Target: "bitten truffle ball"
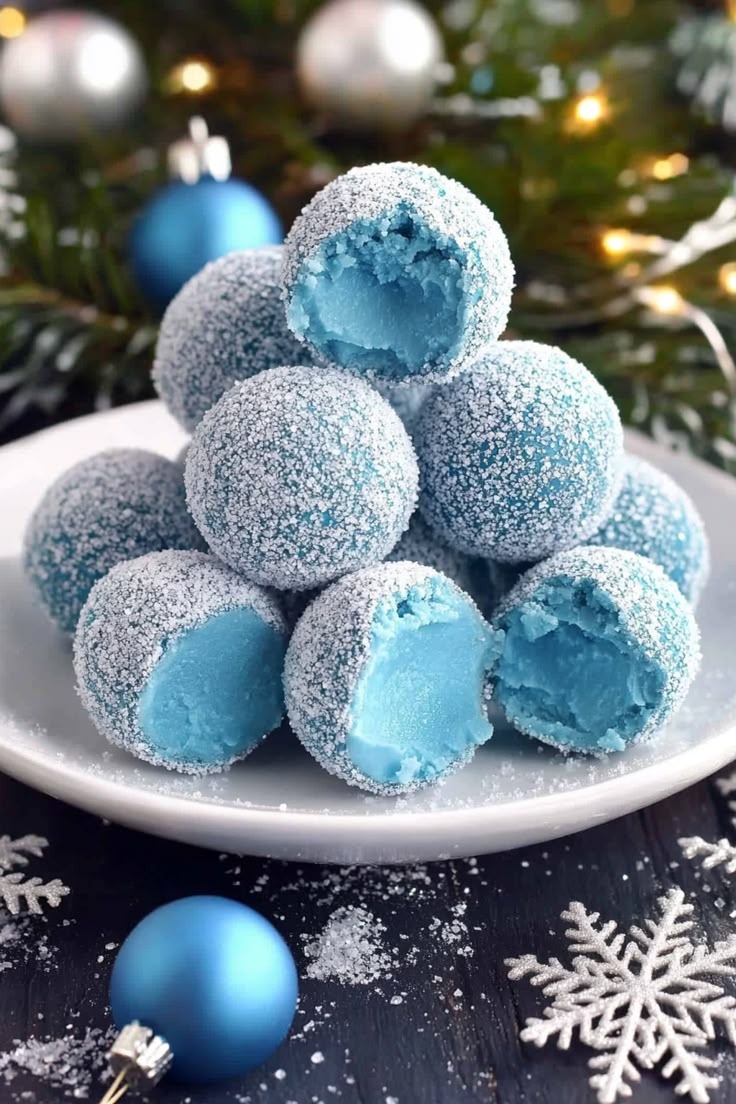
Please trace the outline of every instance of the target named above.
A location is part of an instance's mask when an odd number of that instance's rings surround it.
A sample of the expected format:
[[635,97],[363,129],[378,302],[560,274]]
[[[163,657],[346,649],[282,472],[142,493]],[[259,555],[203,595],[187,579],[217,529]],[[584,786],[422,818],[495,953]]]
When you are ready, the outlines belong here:
[[285,245],[283,279],[288,323],[294,333],[329,361],[353,373],[384,381],[440,382],[469,367],[487,343],[496,339],[506,326],[513,285],[513,268],[505,235],[489,209],[466,188],[433,169],[410,163],[398,162],[357,168],[331,182],[316,195],[292,226]]
[[162,321],[157,344],[153,376],[157,390],[172,414],[187,430],[192,431],[203,416],[233,384],[264,370],[284,364],[310,363],[308,351],[296,340],[287,327],[280,289],[281,245],[233,252],[207,265],[185,285],[168,306]]
[[531,342],[501,342],[490,347],[472,370],[435,392],[425,401],[414,436],[422,477],[420,509],[436,533],[459,550],[503,562],[535,561],[582,542],[594,532],[610,512],[620,487],[623,463],[623,433],[614,402],[589,372],[560,349]]
[[613,548],[580,548],[564,552],[531,569],[502,600],[492,624],[505,635],[504,647],[493,675],[495,700],[513,724],[523,732],[562,749],[600,754],[619,750],[652,735],[667,721],[684,697],[698,669],[700,658],[698,629],[690,607],[675,583],[654,563],[636,554]]
[[150,554],[118,565],[94,586],[80,616],[74,647],[74,661],[80,696],[98,730],[113,743],[151,763],[187,773],[220,771],[249,753],[267,733],[278,726],[283,714],[282,670],[287,640],[286,624],[274,596],[238,576],[213,557],[202,553],[174,551]]
[[25,535],[23,556],[25,572],[44,608],[63,632],[73,633],[81,609],[94,583],[116,564],[152,551],[167,549],[204,549],[204,543],[187,509],[181,468],[177,463],[141,449],[112,449],[85,459],[61,475],[46,492],[29,521]]
[[587,542],[591,545],[610,546],[638,553],[658,563],[692,603],[696,602],[704,587],[709,571],[709,546],[703,522],[689,495],[672,479],[647,462],[632,456],[627,456],[621,490],[609,517]]
[[193,437],[185,466],[189,507],[208,545],[224,562],[254,581],[282,589],[309,589],[386,557],[406,528],[416,502],[418,471],[413,448],[404,426],[389,404],[370,385],[334,370],[286,367],[265,372],[233,387],[203,419]]
[[414,563],[384,563],[345,577],[325,590],[307,609],[296,626],[287,653],[284,679],[288,718],[299,739],[324,768],[349,783],[377,793],[396,794],[436,782],[469,761],[478,747],[490,738],[493,730],[486,713],[485,683],[500,648],[500,636],[492,631],[468,596],[442,574]]

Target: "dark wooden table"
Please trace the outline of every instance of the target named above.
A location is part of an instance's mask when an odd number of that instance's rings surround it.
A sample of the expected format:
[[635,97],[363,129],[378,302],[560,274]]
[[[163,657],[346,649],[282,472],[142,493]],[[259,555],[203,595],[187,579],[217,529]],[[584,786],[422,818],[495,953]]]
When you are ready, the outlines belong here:
[[[732,832],[727,802],[708,781],[643,812],[567,839],[506,854],[412,868],[342,869],[223,856],[112,826],[0,776],[0,835],[40,834],[51,841],[43,859],[32,859],[25,873],[62,879],[72,890],[57,909],[23,921],[5,955],[0,935],[0,1002],[0,1055],[29,1039],[84,1038],[92,1028],[107,1028],[106,988],[114,950],[134,924],[155,906],[180,896],[199,893],[226,894],[253,905],[276,923],[293,948],[302,977],[300,1009],[290,1038],[264,1067],[236,1083],[204,1088],[161,1085],[154,1096],[163,1104],[460,1104],[576,1103],[595,1099],[587,1084],[586,1051],[576,1044],[570,1052],[529,1047],[518,1040],[519,1025],[526,1016],[541,1013],[542,997],[527,984],[507,981],[503,958],[528,952],[567,959],[560,912],[574,898],[625,925],[653,914],[657,896],[674,884],[692,895],[696,918],[707,940],[722,938],[736,924],[736,890],[716,870],[706,875],[682,857],[676,838],[697,833],[711,840]],[[320,933],[336,908],[353,905],[367,909],[387,928],[381,939],[396,967],[368,985],[347,985],[306,977],[305,945]],[[0,1057],[0,1104],[42,1104],[75,1098],[98,1099],[98,1085],[73,1070],[68,1087],[22,1072],[9,1083]],[[632,1100],[645,1104],[681,1099],[655,1074],[645,1074]],[[736,1103],[736,1063],[726,1044],[718,1043],[723,1081],[713,1100]]]

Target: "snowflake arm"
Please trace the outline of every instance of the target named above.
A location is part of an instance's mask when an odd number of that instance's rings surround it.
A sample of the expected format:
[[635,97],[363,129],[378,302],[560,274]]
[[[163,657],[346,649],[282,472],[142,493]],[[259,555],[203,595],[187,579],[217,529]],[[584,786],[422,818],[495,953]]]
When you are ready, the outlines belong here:
[[8,870],[16,866],[28,864],[28,855],[36,857],[42,857],[44,848],[48,846],[48,840],[40,836],[30,834],[13,840],[7,835],[0,836],[0,870]]
[[30,913],[41,914],[43,910],[42,901],[46,901],[50,907],[57,907],[61,902],[62,897],[66,896],[70,891],[58,878],[44,884],[41,878],[35,877],[24,880],[22,873],[0,874],[0,903],[4,903],[11,915],[17,915],[20,911],[23,900]]
[[736,847],[725,838],[721,839],[714,843],[706,841],[701,837],[682,837],[677,841],[687,859],[702,858],[702,865],[704,869],[710,869],[723,864],[727,873],[736,873]]

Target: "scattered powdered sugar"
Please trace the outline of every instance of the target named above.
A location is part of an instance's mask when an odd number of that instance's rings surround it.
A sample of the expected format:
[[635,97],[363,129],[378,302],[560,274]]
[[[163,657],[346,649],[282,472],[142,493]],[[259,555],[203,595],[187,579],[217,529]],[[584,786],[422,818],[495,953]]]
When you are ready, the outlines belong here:
[[308,960],[306,971],[308,977],[323,980],[331,978],[350,985],[364,985],[383,977],[390,977],[394,966],[394,959],[382,946],[382,938],[387,928],[367,909],[357,906],[340,907],[331,915],[324,929],[316,939],[302,936],[305,941],[304,952]]
[[0,1084],[14,1087],[13,1099],[19,1101],[29,1098],[23,1087],[27,1077],[36,1079],[58,1091],[62,1096],[78,1100],[89,1100],[94,1084],[107,1067],[106,1055],[115,1031],[89,1027],[82,1035],[71,1032],[71,1026],[67,1025],[68,1034],[59,1038],[30,1036],[26,1041],[15,1040],[11,1049],[0,1055]]

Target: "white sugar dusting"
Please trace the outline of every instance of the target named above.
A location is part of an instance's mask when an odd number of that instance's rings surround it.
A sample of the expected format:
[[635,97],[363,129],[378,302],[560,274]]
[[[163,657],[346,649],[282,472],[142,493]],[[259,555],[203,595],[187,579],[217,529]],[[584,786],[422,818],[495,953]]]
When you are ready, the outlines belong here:
[[414,436],[422,475],[421,510],[431,525],[446,541],[464,552],[511,563],[538,560],[557,551],[574,546],[592,534],[610,512],[621,485],[623,457],[623,434],[618,411],[610,396],[586,368],[559,349],[529,341],[503,341],[489,347],[473,369],[431,395],[424,404]]
[[285,364],[304,363],[308,353],[288,330],[281,298],[280,277],[283,246],[265,247],[236,251],[208,264],[185,285],[169,305],[162,320],[156,350],[153,378],[158,391],[172,413],[186,429],[193,430],[206,411],[235,383],[266,369]]
[[370,912],[363,907],[350,906],[337,909],[330,917],[324,929],[316,939],[306,939],[304,952],[307,959],[306,976],[320,980],[334,979],[344,984],[355,985],[364,985],[381,978],[390,976],[394,967],[392,956],[383,949],[382,940],[387,928]]
[[425,383],[443,381],[470,366],[488,342],[496,339],[506,325],[515,273],[505,234],[488,208],[468,189],[431,168],[406,162],[392,162],[355,168],[330,183],[313,198],[293,224],[286,241],[282,277],[288,314],[302,279],[310,279],[309,264],[322,248],[332,243],[336,237],[363,223],[374,223],[378,233],[387,234],[391,215],[400,212],[418,221],[440,243],[450,241],[462,260],[465,319],[459,347],[423,366],[415,377]]
[[296,366],[270,369],[233,387],[203,418],[194,435],[187,459],[185,478],[189,508],[213,551],[234,569],[261,584],[284,589],[306,590],[385,557],[406,528],[417,501],[418,468],[411,440],[395,410],[369,384],[333,370]]
[[[151,554],[117,566],[95,585],[83,610],[75,641],[74,660],[80,695],[96,726],[107,738],[152,763],[172,768],[172,763],[161,758],[144,737],[139,726],[139,696],[162,655],[165,641],[170,642],[184,633],[203,624],[214,615],[238,608],[252,609],[267,624],[284,634],[287,627],[275,596],[242,578],[207,553],[172,551]],[[176,769],[197,773],[204,771],[203,765],[179,763]]]

